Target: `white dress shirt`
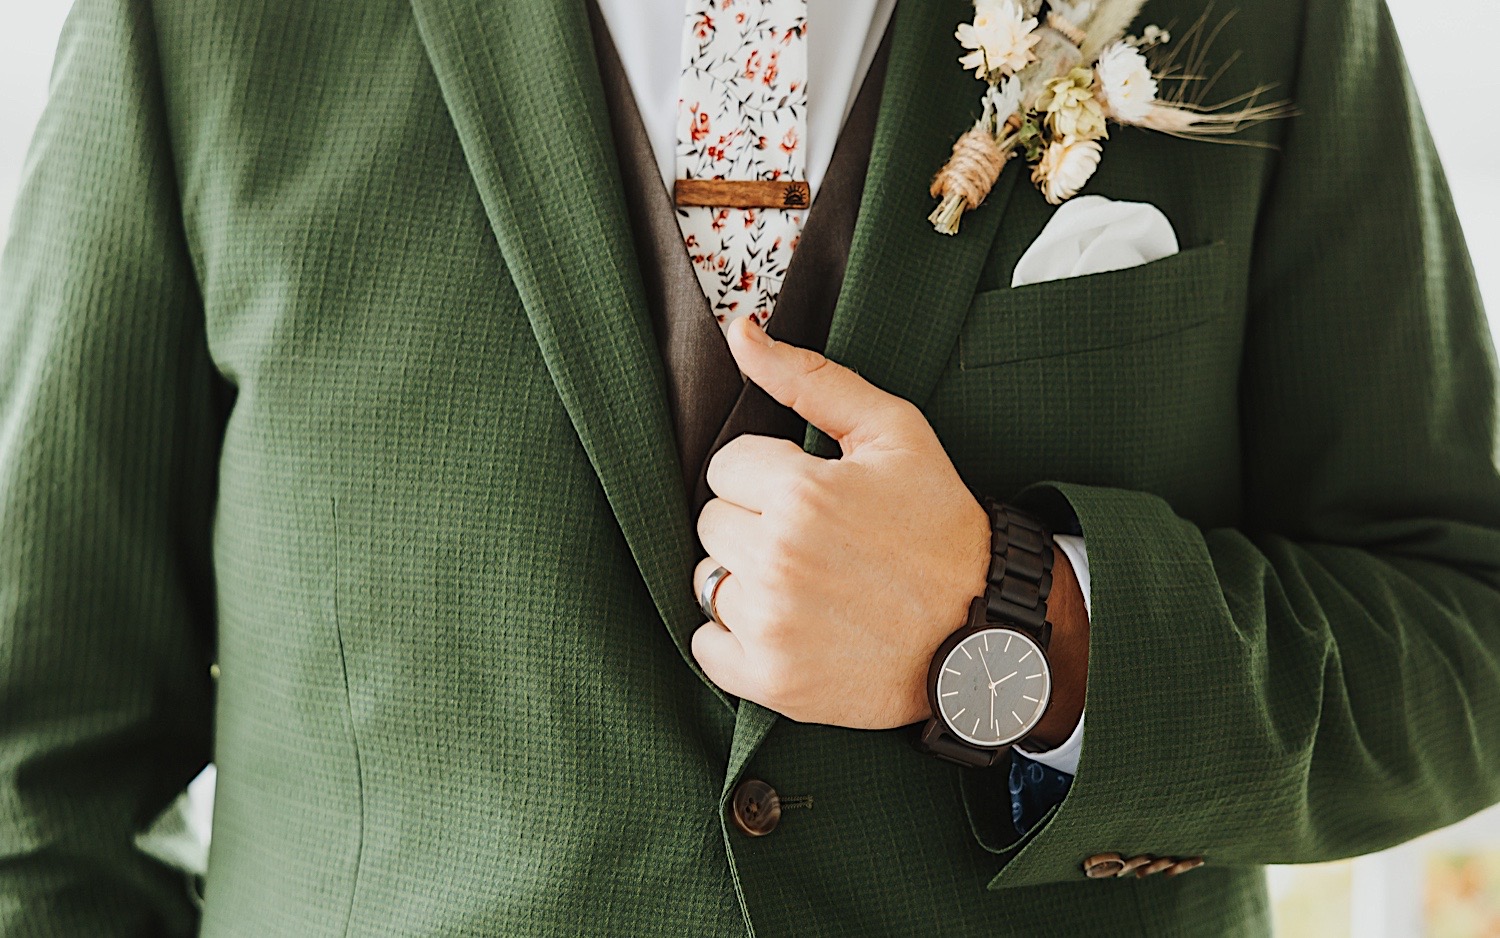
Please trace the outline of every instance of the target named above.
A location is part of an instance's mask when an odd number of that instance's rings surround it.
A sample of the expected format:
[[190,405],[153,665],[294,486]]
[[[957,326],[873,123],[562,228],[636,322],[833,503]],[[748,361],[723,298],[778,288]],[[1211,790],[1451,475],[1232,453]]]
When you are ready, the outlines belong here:
[[[815,194],[828,166],[838,136],[895,8],[896,0],[807,0],[808,96],[806,147],[808,183]],[[675,179],[678,88],[681,72],[685,9],[684,0],[596,0],[621,59],[666,187],[670,190]],[[1070,775],[1076,773],[1084,726],[1082,718],[1070,738],[1057,749],[1028,757]],[[1087,554],[1081,537],[1057,536],[1058,545],[1072,563],[1087,609],[1091,609]],[[958,68],[958,48],[955,42],[954,68]]]
[[[809,97],[805,144],[809,187],[815,192],[826,170],[842,126],[885,31],[897,0],[807,0],[808,84]],[[684,0],[597,0],[622,62],[661,172],[669,191],[675,179],[678,91],[683,62],[681,46],[686,16]]]

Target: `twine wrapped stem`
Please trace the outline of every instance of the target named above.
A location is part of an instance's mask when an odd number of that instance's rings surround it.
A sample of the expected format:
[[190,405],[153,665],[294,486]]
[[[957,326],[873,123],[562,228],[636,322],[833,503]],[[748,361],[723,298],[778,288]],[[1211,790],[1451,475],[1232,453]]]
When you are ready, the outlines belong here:
[[[958,139],[953,146],[950,159],[934,177],[930,190],[931,195],[942,200],[929,218],[937,231],[950,235],[957,234],[962,213],[983,203],[1014,150],[1014,135],[1008,135],[1004,141],[997,141],[994,133],[982,121]],[[1011,130],[1011,123],[1007,122],[1006,129]]]

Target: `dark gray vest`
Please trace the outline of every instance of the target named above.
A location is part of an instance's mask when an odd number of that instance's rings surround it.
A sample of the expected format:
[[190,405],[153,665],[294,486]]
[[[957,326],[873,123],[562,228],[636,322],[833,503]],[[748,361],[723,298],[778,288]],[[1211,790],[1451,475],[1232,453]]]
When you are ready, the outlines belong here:
[[[801,443],[807,423],[741,377],[694,272],[677,222],[672,198],[664,185],[622,64],[595,3],[590,3],[591,22],[636,248],[659,349],[665,365],[670,408],[692,518],[712,496],[706,482],[707,460],[726,442],[744,433],[781,437]],[[846,121],[822,183],[816,193],[767,330],[777,340],[822,350],[844,276],[865,179],[889,47],[888,29]]]

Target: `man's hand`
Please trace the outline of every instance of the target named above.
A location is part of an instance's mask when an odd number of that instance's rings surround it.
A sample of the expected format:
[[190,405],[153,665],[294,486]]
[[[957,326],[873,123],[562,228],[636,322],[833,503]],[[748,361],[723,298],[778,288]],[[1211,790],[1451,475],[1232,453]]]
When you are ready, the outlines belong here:
[[[727,331],[731,350],[745,376],[841,444],[843,459],[821,460],[790,441],[746,434],[728,443],[710,462],[707,481],[716,496],[699,515],[698,532],[709,557],[696,570],[697,587],[720,564],[733,573],[719,585],[716,608],[727,627],[708,622],[693,635],[692,652],[706,673],[720,688],[798,721],[883,730],[928,718],[926,672],[937,646],[965,621],[969,601],[983,592],[990,555],[988,518],[960,478],[924,416],[914,405],[879,389],[815,352],[774,341],[745,317]],[[1076,722],[1084,672],[1079,672],[1071,721],[1062,713],[1064,736]],[[1079,592],[1060,550],[1057,582]],[[1064,689],[1054,661],[1055,685]]]

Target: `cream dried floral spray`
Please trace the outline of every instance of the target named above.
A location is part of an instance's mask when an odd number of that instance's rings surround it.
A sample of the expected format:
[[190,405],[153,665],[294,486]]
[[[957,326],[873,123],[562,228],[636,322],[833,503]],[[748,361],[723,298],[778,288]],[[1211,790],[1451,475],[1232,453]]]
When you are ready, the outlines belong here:
[[[963,213],[982,204],[1008,161],[1021,152],[1032,166],[1032,179],[1051,204],[1059,204],[1080,191],[1100,164],[1109,122],[1157,131],[1190,140],[1218,140],[1264,121],[1291,115],[1287,103],[1258,103],[1265,87],[1214,106],[1203,106],[1202,99],[1217,77],[1201,74],[1209,46],[1223,25],[1207,30],[1208,11],[1186,34],[1187,61],[1179,63],[1177,54],[1158,57],[1154,69],[1147,57],[1172,39],[1165,30],[1149,25],[1140,36],[1126,35],[1146,0],[975,0],[975,20],[959,26],[955,36],[966,50],[959,62],[987,84],[980,119],[954,143],[950,158],[932,180],[931,195],[940,202],[928,218],[939,233],[957,234]],[[1178,95],[1161,96],[1162,83],[1177,82]],[[1200,92],[1190,102],[1184,92],[1195,83]]]

